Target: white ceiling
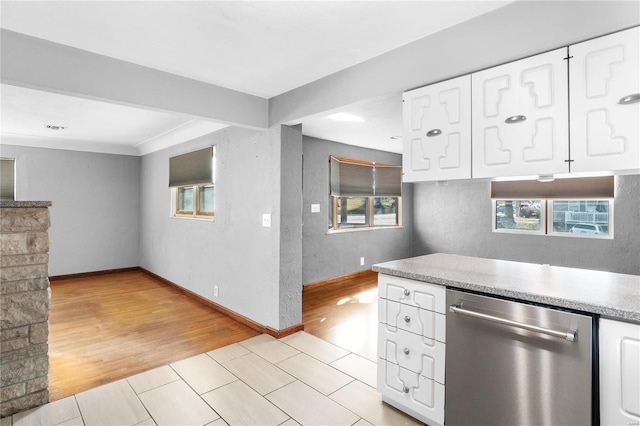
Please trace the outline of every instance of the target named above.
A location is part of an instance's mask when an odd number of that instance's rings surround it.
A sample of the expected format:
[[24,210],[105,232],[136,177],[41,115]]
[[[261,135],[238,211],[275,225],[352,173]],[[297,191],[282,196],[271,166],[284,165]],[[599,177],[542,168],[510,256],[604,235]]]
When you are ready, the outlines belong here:
[[[1,1],[2,28],[262,97],[270,98],[507,4],[508,1],[171,1]],[[1,86],[3,142],[133,154],[144,154],[222,128],[221,124],[168,113],[144,110],[6,85]],[[330,120],[324,115],[303,120],[303,134],[398,153],[402,142],[389,140],[391,136],[401,135],[401,94],[394,94],[348,107],[342,110],[363,117],[365,123],[347,123]],[[46,124],[65,126],[66,130],[52,131],[45,128]]]

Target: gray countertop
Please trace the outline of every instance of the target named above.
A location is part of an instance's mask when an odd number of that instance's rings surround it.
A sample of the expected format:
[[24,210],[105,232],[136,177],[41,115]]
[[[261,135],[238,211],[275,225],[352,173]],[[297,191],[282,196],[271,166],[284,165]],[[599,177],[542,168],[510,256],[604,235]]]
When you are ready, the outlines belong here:
[[53,203],[50,201],[20,201],[4,200],[0,200],[0,208],[41,208],[50,207]]
[[614,319],[640,322],[640,276],[518,262],[479,258],[438,253],[373,265],[372,270],[384,274],[437,284],[458,289],[469,290],[552,306],[597,314]]

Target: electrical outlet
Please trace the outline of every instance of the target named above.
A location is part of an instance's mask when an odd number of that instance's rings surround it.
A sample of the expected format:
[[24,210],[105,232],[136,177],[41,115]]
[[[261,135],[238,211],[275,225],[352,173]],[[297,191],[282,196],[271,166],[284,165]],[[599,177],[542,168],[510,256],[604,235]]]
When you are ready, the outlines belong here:
[[363,266],[364,266],[365,262],[365,258],[364,257],[360,257],[360,265]]
[[265,227],[271,227],[271,214],[263,214],[262,217],[262,226]]
[[320,212],[320,204],[311,204],[311,211],[312,213],[316,213]]
[[214,297],[218,297],[219,295],[219,289],[218,285],[214,285]]

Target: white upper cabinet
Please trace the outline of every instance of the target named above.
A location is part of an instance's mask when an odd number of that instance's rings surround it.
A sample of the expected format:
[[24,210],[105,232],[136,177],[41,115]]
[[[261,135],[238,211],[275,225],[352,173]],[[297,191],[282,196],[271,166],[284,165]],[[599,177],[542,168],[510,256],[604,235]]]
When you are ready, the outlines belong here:
[[472,169],[474,178],[533,175],[542,175],[568,172],[569,147],[568,132],[568,102],[567,49],[563,48],[472,74],[472,113],[473,117],[472,134]]
[[612,171],[626,171],[639,172],[640,166],[640,28],[636,27],[631,29],[570,46],[569,52],[572,57],[570,65],[570,89],[571,172]]
[[404,144],[403,149],[403,180],[407,182],[462,179],[471,178],[471,119],[470,76],[468,75],[403,93]]

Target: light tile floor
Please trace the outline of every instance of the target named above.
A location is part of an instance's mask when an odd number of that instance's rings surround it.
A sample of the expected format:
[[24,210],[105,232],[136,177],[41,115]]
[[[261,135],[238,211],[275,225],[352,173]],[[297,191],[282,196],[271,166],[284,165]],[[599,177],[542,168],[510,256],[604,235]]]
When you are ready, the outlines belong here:
[[381,402],[380,394],[376,390],[376,363],[304,332],[300,332],[278,340],[265,334],[71,396],[37,408],[2,419],[0,426],[77,425],[180,425],[281,425],[285,426],[304,425],[419,425],[416,420]]

